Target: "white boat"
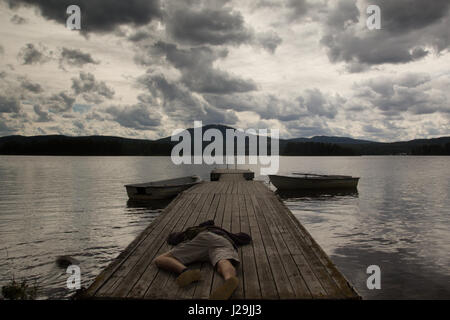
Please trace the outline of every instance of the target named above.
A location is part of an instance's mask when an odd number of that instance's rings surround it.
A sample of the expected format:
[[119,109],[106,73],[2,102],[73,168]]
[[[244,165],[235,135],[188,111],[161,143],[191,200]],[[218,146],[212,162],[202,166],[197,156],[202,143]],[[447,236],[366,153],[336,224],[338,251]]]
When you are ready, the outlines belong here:
[[349,189],[351,188],[356,189],[360,177],[345,176],[341,175],[324,175],[305,173],[294,173],[288,176],[276,175],[269,175],[270,181],[278,190],[311,190],[334,189]]
[[166,199],[171,198],[194,185],[201,183],[202,179],[200,177],[193,175],[195,176],[189,176],[165,180],[163,180],[145,183],[133,184],[125,185],[129,199],[132,200],[145,200]]

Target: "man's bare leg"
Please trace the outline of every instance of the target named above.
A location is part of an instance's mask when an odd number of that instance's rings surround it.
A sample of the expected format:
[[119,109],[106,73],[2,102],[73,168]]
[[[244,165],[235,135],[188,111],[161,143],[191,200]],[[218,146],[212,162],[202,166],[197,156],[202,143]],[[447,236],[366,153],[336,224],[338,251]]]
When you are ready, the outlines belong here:
[[179,274],[187,268],[187,267],[178,260],[174,258],[172,254],[168,252],[161,255],[154,259],[154,262],[158,268],[159,268]]
[[231,278],[232,277],[236,277],[236,270],[230,261],[226,259],[222,260],[220,260],[217,264],[217,270],[221,275],[224,279],[225,281]]
[[225,300],[229,299],[238,286],[239,282],[238,278],[236,276],[236,270],[232,264],[229,260],[225,259],[226,260],[220,260],[217,264],[217,270],[222,277],[224,278],[225,282],[214,291],[210,296],[210,300]]
[[200,280],[201,277],[200,270],[190,270],[183,264],[178,260],[169,252],[166,253],[155,258],[154,262],[158,268],[173,272],[179,275],[176,280],[177,284],[181,287],[184,287],[188,285],[193,282]]

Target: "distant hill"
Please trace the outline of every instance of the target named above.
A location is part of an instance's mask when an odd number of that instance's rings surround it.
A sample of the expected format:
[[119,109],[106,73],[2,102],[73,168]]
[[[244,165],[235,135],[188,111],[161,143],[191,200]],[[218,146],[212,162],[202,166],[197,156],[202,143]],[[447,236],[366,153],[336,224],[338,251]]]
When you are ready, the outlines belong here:
[[[5,155],[68,155],[91,156],[169,156],[173,147],[177,142],[172,142],[170,136],[157,140],[132,139],[108,136],[96,136],[74,137],[59,135],[36,136],[28,137],[15,135],[17,136],[0,137],[0,154]],[[349,137],[318,136],[310,138],[279,139],[280,155],[295,156],[327,156],[372,155],[393,155],[397,154],[420,155],[450,155],[450,137],[445,137],[429,139],[420,139],[408,141],[385,143],[354,139]],[[221,125],[210,125],[202,127],[202,132],[211,128],[217,129],[224,135],[227,129],[233,128]],[[248,137],[245,148],[248,155]],[[188,131],[193,134],[193,128],[189,128]],[[203,142],[203,149],[209,142]],[[269,138],[268,145],[272,143]]]
[[[225,136],[227,128],[228,129],[236,130],[233,128],[228,126],[215,124],[210,124],[212,125],[206,125],[202,127],[201,126],[202,133],[203,135],[203,132],[209,129],[216,129],[220,131],[222,134],[224,138]],[[163,143],[171,142],[171,136],[163,138],[155,141]],[[190,134],[192,137],[194,133],[194,128],[189,128],[187,129],[186,129]]]
[[356,153],[363,155],[436,155],[450,155],[450,137],[439,137],[441,138],[422,139],[418,139],[407,141],[384,143],[377,142],[356,144],[351,145],[349,144],[340,144],[338,145],[351,147]]
[[156,156],[170,155],[172,145],[149,140],[131,139],[117,137],[101,136],[73,137],[58,135],[49,135],[47,136],[35,136],[31,137],[17,136],[9,136],[0,138],[0,154],[7,155],[71,155],[92,156],[96,155],[113,156],[125,156],[129,155]]
[[290,139],[287,141],[296,142],[314,142],[323,143],[342,144],[356,144],[373,143],[373,141],[355,139],[347,137],[324,136],[323,136],[315,136],[311,138],[298,138]]

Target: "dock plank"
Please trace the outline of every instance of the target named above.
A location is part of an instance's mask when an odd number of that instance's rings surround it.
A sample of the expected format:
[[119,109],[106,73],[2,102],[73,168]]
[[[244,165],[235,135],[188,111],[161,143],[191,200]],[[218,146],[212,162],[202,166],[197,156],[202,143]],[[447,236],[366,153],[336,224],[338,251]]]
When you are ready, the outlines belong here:
[[[232,202],[232,211],[231,228],[229,229],[233,233],[237,233],[241,232],[240,209],[240,204],[239,199],[237,191],[237,187],[239,184],[239,182],[236,182],[236,193],[232,194],[231,200]],[[239,284],[233,296],[233,299],[244,299],[244,287],[243,283],[244,275],[242,272],[243,268],[237,268],[236,273],[239,280]],[[242,265],[243,262],[242,257],[242,250],[239,250],[239,259]]]
[[[327,293],[327,296],[332,297],[335,299],[339,299],[343,297],[342,294],[336,286],[335,282],[331,278],[324,265],[322,264],[317,255],[309,244],[312,244],[312,237],[306,238],[308,239],[303,238],[304,241],[299,242],[302,248],[306,259],[313,267],[315,273]],[[267,192],[268,189],[261,183],[256,186],[260,193]],[[279,215],[280,219],[286,221],[289,217],[286,215]],[[297,231],[296,236],[300,238],[300,234]],[[274,196],[272,193],[270,196]]]
[[263,215],[261,220],[265,221],[265,231],[267,234],[272,236],[272,241],[275,249],[280,258],[280,262],[284,267],[287,278],[290,282],[295,294],[295,298],[302,299],[312,298],[311,293],[303,278],[299,269],[292,256],[290,251],[283,238],[277,223],[273,219],[273,215],[267,204],[267,198],[262,198],[260,201]]
[[276,270],[273,273],[274,280],[280,297],[280,299],[291,299],[295,297],[294,291],[292,287],[287,274],[286,273],[285,268],[279,256],[273,240],[269,231],[266,223],[263,217],[264,214],[261,206],[260,199],[257,200],[256,195],[252,194],[251,197],[253,207],[254,207],[257,224],[258,224],[261,232],[263,244],[272,270]]
[[269,210],[267,216],[271,223],[277,226],[284,241],[293,259],[297,265],[301,275],[307,285],[310,292],[313,298],[319,298],[325,296],[326,292],[319,280],[314,273],[306,258],[304,253],[301,248],[295,240],[288,227],[284,224],[279,222],[279,217],[275,214],[273,214],[273,206],[272,208],[269,201]]
[[271,266],[270,266],[262,238],[258,223],[256,222],[255,212],[250,194],[244,196],[246,205],[246,209],[248,214],[250,233],[252,240],[254,251],[259,283],[261,290],[261,299],[279,299],[279,297],[272,271]]
[[[250,244],[242,247],[241,252],[242,270],[242,274],[245,275],[245,278],[243,277],[244,296],[248,299],[261,299],[261,293],[255,259],[254,243]],[[245,201],[245,197],[243,194],[239,194],[241,232],[244,232],[248,234],[252,234],[251,233],[248,214]],[[246,184],[242,184],[243,188]]]

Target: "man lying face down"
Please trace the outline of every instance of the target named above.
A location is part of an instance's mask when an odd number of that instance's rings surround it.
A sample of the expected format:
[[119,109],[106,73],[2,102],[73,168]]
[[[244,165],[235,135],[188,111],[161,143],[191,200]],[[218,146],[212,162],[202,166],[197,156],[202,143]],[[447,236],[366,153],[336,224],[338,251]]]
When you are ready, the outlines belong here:
[[237,287],[239,282],[236,276],[236,269],[240,263],[237,247],[251,243],[251,236],[243,232],[234,234],[214,225],[214,221],[209,220],[194,227],[187,228],[185,231],[172,233],[168,236],[167,241],[169,245],[176,245],[173,249],[155,258],[154,262],[159,268],[177,273],[176,283],[182,288],[192,283],[201,279],[201,273],[199,269],[189,269],[186,265],[196,262],[210,261],[213,266],[224,279],[224,283],[212,293],[209,298],[215,300],[224,300],[229,299]]

